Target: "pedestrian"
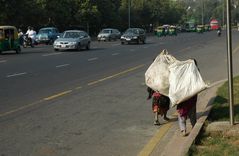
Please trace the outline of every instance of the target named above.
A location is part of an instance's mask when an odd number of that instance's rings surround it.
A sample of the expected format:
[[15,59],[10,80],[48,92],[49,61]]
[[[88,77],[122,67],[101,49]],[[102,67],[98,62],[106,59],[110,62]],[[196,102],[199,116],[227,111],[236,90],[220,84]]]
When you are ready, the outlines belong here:
[[23,36],[24,34],[22,30],[20,29],[18,29],[18,36],[20,45],[23,45]]
[[[197,99],[198,95],[196,94],[187,100],[178,104],[176,110],[177,108],[178,116],[178,120],[180,131],[182,136],[187,136],[186,125],[186,121],[188,117],[192,126],[192,129],[196,123],[197,119],[196,114],[196,107]],[[198,71],[200,71],[198,67],[197,62],[195,59],[193,59],[195,64],[198,69]]]
[[196,123],[196,107],[197,99],[197,95],[194,95],[194,96],[187,100],[177,105],[178,119],[180,131],[182,136],[186,136],[187,135],[186,126],[186,122],[187,118],[189,118],[192,126],[192,129]]
[[151,99],[153,96],[152,103],[152,110],[154,114],[154,125],[160,125],[158,116],[160,115],[163,116],[164,120],[168,121],[170,119],[167,116],[167,112],[169,109],[170,100],[169,97],[168,97],[164,95],[159,93],[160,92],[155,92],[154,90],[149,87],[147,88],[148,94],[148,98],[146,99]]

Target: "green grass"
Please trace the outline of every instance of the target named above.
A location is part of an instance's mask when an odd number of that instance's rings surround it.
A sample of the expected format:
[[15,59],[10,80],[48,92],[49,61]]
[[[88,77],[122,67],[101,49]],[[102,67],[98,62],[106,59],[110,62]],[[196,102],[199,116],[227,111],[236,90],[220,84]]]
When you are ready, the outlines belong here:
[[[217,96],[213,104],[213,108],[209,116],[209,121],[229,121],[230,116],[229,115],[228,90],[228,82],[226,82],[219,88],[217,92]],[[237,77],[235,77],[233,81],[234,103],[234,112],[235,120],[239,120],[239,76]]]
[[[190,151],[189,151],[188,155],[193,156],[238,156],[239,154],[239,136],[233,137],[225,136],[221,133],[208,134],[204,132],[203,131],[197,143],[191,147]],[[217,96],[213,104],[213,107],[207,121],[206,122],[208,123],[216,121],[230,121],[229,111],[228,94],[228,82],[226,82],[219,88],[217,92]],[[239,121],[239,76],[238,76],[233,79],[234,102],[234,113],[235,121]],[[207,126],[207,124],[204,125]]]

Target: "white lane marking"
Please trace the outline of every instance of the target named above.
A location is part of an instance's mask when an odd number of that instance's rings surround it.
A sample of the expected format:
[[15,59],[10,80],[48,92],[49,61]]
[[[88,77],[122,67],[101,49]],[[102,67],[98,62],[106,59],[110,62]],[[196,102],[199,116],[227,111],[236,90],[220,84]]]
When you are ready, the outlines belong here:
[[6,60],[0,60],[0,63],[4,63],[8,61]]
[[58,53],[53,53],[41,55],[43,56],[46,57],[44,56],[49,56],[62,54],[62,52],[56,52]]
[[149,47],[147,46],[142,47],[145,49]]
[[12,74],[5,76],[8,78],[12,77],[19,76],[27,74],[28,73],[24,72],[22,73],[18,73]]
[[119,53],[114,53],[111,55],[115,56],[120,54]]
[[88,61],[93,61],[98,59],[99,58],[96,57],[88,59]]
[[71,64],[64,64],[60,65],[57,65],[56,68],[59,68],[69,66]]

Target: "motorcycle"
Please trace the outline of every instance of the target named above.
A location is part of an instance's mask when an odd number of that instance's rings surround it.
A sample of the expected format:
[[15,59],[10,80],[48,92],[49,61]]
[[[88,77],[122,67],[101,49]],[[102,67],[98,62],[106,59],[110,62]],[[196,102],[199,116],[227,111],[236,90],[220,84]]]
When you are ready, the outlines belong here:
[[31,38],[26,34],[24,35],[23,36],[23,46],[24,48],[28,47],[32,47],[33,49],[34,45]]
[[221,35],[221,30],[218,30],[217,33],[218,37],[222,36]]

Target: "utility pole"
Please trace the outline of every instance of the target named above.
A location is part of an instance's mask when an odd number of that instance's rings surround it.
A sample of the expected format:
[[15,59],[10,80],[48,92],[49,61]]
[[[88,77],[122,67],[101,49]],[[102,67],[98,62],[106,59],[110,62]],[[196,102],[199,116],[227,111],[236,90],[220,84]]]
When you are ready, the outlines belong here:
[[131,22],[130,24],[131,20],[131,16],[130,18],[131,14],[130,16],[131,10],[130,11],[131,7],[131,0],[128,0],[128,28],[132,27],[131,26]]
[[202,15],[201,24],[204,25],[204,0],[202,0]]
[[233,78],[232,55],[232,46],[231,39],[232,41],[231,32],[231,0],[227,0],[227,49],[228,57],[227,55],[228,63],[228,90],[229,96],[230,118],[230,124],[233,125],[234,125],[234,106],[233,89]]

